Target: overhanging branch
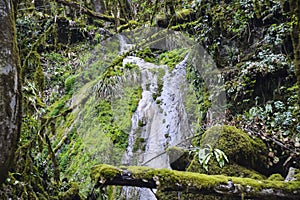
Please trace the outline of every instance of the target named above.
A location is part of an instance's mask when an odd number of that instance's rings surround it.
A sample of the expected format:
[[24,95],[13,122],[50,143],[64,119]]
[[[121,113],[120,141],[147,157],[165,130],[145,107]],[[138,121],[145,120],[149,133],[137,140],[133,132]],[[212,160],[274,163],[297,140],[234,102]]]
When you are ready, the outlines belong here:
[[[95,18],[110,22],[115,22],[115,17],[101,14],[99,13],[94,12],[91,10],[83,6],[76,2],[67,0],[57,0],[57,2],[62,4],[76,9],[81,11],[83,13]],[[126,23],[125,19],[120,18],[119,20],[121,24],[125,24]]]

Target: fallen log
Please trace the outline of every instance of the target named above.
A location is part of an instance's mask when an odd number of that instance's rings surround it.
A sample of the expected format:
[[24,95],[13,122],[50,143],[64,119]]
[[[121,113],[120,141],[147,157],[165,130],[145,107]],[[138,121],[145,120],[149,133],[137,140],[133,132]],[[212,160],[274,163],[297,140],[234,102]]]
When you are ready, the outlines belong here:
[[220,175],[209,175],[189,172],[185,172],[166,169],[155,169],[147,167],[135,166],[131,166],[117,167],[104,164],[93,166],[91,177],[95,188],[101,187],[109,185],[130,186],[150,188],[154,188],[163,192],[174,191],[179,191],[183,193],[189,193],[209,195],[220,196],[224,195],[236,197],[241,197],[257,199],[300,199],[300,182],[299,180],[287,182],[282,181],[258,180],[247,178],[231,177]]

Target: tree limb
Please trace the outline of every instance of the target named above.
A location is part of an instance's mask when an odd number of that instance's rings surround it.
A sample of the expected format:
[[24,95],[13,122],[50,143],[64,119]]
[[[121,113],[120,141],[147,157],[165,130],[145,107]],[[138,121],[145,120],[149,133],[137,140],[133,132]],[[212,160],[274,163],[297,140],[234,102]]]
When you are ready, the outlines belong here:
[[243,196],[247,198],[264,199],[277,199],[281,198],[288,199],[299,199],[300,195],[300,181],[283,182],[283,181],[258,180],[247,178],[230,177],[219,175],[209,175],[196,173],[175,171],[176,170],[162,169],[155,169],[147,167],[136,166],[116,167],[103,164],[93,167],[91,175],[92,180],[94,181],[95,187],[100,187],[109,185],[132,186],[150,188],[155,188],[163,192],[172,191],[180,191],[186,193],[190,193],[210,195],[218,196],[223,195],[240,197]]
[[[76,2],[67,0],[57,0],[57,2],[67,6],[72,7],[76,9],[81,10],[81,12],[90,16],[96,18],[106,21],[115,23],[115,17],[101,14],[99,13],[94,12],[91,10],[83,6]],[[120,18],[119,20],[121,24],[125,24],[126,23],[125,19]]]

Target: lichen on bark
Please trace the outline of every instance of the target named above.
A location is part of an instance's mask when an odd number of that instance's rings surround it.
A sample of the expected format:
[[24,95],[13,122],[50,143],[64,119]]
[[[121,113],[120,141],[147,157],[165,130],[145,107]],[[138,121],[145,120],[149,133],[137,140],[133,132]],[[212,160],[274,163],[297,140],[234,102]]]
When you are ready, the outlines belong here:
[[13,163],[14,153],[18,142],[20,127],[20,98],[21,100],[19,74],[20,66],[17,46],[16,41],[16,34],[15,25],[14,10],[12,1],[6,0],[0,0],[0,38],[2,38],[0,42],[0,184],[5,180],[8,171]]

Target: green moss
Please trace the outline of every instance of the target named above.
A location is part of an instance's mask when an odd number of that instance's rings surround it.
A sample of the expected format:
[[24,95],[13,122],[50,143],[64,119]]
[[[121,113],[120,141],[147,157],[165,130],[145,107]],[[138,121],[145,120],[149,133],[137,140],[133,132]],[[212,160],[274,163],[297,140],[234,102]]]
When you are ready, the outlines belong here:
[[143,124],[142,120],[139,120],[138,122],[138,126],[141,127],[143,126]]
[[146,90],[148,90],[149,92],[150,88],[150,83],[147,83],[146,86]]
[[157,93],[152,93],[152,96],[153,100],[156,100],[158,96]]
[[142,97],[142,88],[140,85],[139,87],[134,89],[133,92],[132,94],[131,92],[131,98],[129,102],[129,105],[131,105],[131,111],[133,114],[136,110],[138,106],[139,101]]
[[100,165],[92,168],[92,180],[98,181],[102,180],[111,179],[126,172],[126,173],[130,172],[131,176],[135,179],[153,180],[153,177],[156,177],[157,188],[162,191],[169,187],[173,185],[180,185],[183,187],[197,189],[200,191],[203,190],[214,190],[216,185],[225,184],[230,180],[236,185],[238,184],[242,187],[249,189],[250,187],[253,191],[257,191],[263,189],[268,189],[270,188],[283,190],[288,191],[299,190],[299,181],[289,182],[278,181],[260,180],[256,180],[248,178],[242,178],[219,175],[209,175],[196,173],[175,171],[176,170],[162,169],[154,169],[146,167],[140,166],[134,166],[115,168],[117,167],[106,165]]
[[99,165],[97,165],[92,168],[92,171],[90,175],[92,182],[97,183],[95,182],[99,181],[99,178],[110,179],[114,177],[118,174],[119,171],[118,168],[109,165],[103,164]]
[[126,69],[130,70],[135,69],[139,69],[139,66],[135,64],[131,63],[126,63],[124,67]]
[[[89,179],[90,168],[98,162],[107,163],[120,163],[123,153],[127,146],[128,142],[128,135],[131,125],[131,118],[133,113],[137,107],[142,94],[142,89],[139,85],[134,87],[124,86],[124,95],[120,98],[116,97],[113,102],[108,99],[97,98],[96,96],[92,95],[88,97],[84,96],[85,100],[81,105],[80,110],[75,110],[65,118],[57,118],[56,124],[57,132],[54,143],[55,149],[59,150],[58,157],[63,176],[70,180],[80,182],[79,186],[82,194],[87,194],[90,187],[90,177]],[[66,101],[61,100],[50,108],[57,113],[62,112],[66,106]],[[78,95],[80,99],[84,95]],[[126,66],[129,68],[135,66]],[[141,143],[140,148],[143,148]]]
[[63,112],[63,110],[67,109],[66,106],[66,104],[70,98],[70,97],[71,96],[67,95],[65,96],[51,105],[48,109],[50,114],[50,116],[56,116],[62,112]]
[[162,81],[158,81],[157,95],[157,96],[161,96],[162,91],[163,87],[163,85]]
[[184,19],[190,16],[193,12],[193,10],[191,9],[183,9],[178,11],[174,14],[176,14],[176,18],[180,19]]
[[83,199],[79,194],[79,187],[77,183],[73,182],[71,182],[69,186],[70,187],[66,192],[60,193],[59,198],[60,196],[60,199],[68,200],[72,200],[76,199],[79,200]]
[[145,148],[145,144],[143,143],[145,143],[145,139],[140,137],[138,139],[137,137],[133,146],[133,150],[134,152],[138,151],[138,149],[144,150],[143,149]]
[[123,32],[122,31],[127,29],[130,28],[136,28],[139,24],[137,21],[131,20],[129,21],[127,22],[129,23],[119,26],[117,31],[119,32]]
[[75,81],[78,76],[79,75],[72,75],[68,77],[65,81],[65,92],[68,94],[73,94],[74,90]]
[[209,168],[208,172],[200,165],[198,155],[195,155],[190,164],[187,170],[194,172],[212,174],[221,174],[229,176],[242,177],[246,177],[259,180],[265,179],[265,177],[258,172],[264,173],[266,169],[265,164],[266,160],[268,151],[264,143],[258,140],[255,140],[251,138],[244,132],[234,127],[230,126],[216,126],[209,129],[204,133],[200,142],[202,148],[207,144],[210,144],[213,148],[217,148],[223,151],[227,156],[229,160],[229,164],[225,164],[225,166],[221,168],[215,159],[210,159],[208,164]]
[[296,180],[300,181],[300,169],[295,169],[295,176]]
[[271,181],[282,181],[285,179],[279,174],[272,174],[269,178],[268,176],[268,180]]
[[204,133],[200,142],[202,148],[207,144],[210,144],[213,148],[217,148],[221,150],[226,154],[228,158],[230,163],[233,162],[239,165],[244,167],[253,169],[260,172],[264,172],[266,169],[267,158],[268,150],[265,144],[261,140],[257,139],[253,139],[244,132],[232,126],[228,126],[224,125],[225,126],[215,126],[209,129]]
[[40,65],[39,64],[34,74],[34,81],[36,86],[39,91],[43,92],[45,88],[45,77],[42,66]]
[[159,64],[166,65],[169,67],[169,70],[173,70],[177,64],[183,60],[187,52],[187,50],[185,49],[174,49],[174,50],[163,53],[159,56],[158,60]]
[[254,170],[248,169],[235,163],[225,164],[225,166],[221,168],[215,159],[211,159],[209,162],[209,171],[206,171],[200,164],[197,156],[195,156],[190,163],[187,169],[187,171],[194,172],[203,173],[211,175],[223,175],[239,177],[243,177],[252,178],[258,180],[263,180],[265,177]]
[[137,52],[136,55],[136,56],[141,58],[145,60],[147,62],[155,63],[155,57],[153,53],[152,52],[149,47],[145,48],[144,49]]

